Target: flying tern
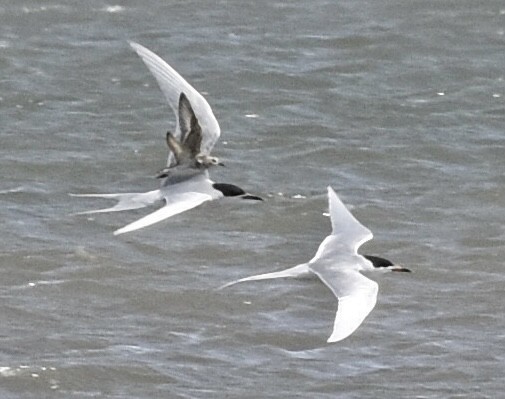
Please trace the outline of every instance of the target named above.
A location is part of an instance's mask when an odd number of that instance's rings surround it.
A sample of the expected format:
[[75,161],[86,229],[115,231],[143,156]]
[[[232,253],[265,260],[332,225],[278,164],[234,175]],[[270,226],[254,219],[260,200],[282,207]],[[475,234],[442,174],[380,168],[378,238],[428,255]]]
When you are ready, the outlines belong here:
[[332,188],[328,187],[329,206],[332,229],[331,234],[324,239],[313,258],[308,262],[281,271],[257,275],[240,279],[229,283],[220,288],[225,288],[240,282],[253,281],[286,277],[295,277],[314,274],[331,290],[338,300],[338,306],[332,332],[327,342],[337,342],[346,338],[356,330],[376,305],[378,290],[378,284],[363,275],[360,271],[383,270],[410,272],[406,268],[396,265],[384,258],[368,255],[360,255],[357,251],[362,244],[372,239],[373,235],[371,231],[360,223],[346,208]]
[[176,117],[176,125],[174,133],[167,133],[167,141],[169,152],[166,168],[157,175],[161,178],[160,188],[152,191],[140,193],[82,194],[69,194],[73,196],[113,199],[117,201],[116,205],[103,209],[82,212],[78,214],[90,214],[128,210],[146,207],[161,201],[166,202],[163,207],[115,231],[115,235],[126,233],[146,227],[170,217],[191,209],[205,202],[225,197],[236,197],[252,200],[262,200],[262,198],[247,193],[239,187],[231,184],[213,182],[209,177],[208,169],[212,166],[221,164],[219,159],[209,154],[220,136],[220,128],[210,106],[203,96],[169,65],[153,52],[137,43],[129,43],[153,75]]

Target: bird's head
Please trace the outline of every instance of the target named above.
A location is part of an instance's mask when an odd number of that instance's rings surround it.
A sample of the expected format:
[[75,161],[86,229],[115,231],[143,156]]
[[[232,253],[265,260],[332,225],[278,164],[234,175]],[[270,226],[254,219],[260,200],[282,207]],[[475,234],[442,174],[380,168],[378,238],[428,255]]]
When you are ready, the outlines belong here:
[[220,166],[224,166],[224,164],[220,162],[219,158],[203,154],[200,154],[195,157],[196,164],[197,163],[200,167],[205,168],[209,168],[209,167],[218,165]]
[[393,264],[390,260],[376,256],[370,255],[362,255],[371,262],[375,268],[383,268],[383,270],[386,270],[400,272],[410,272],[412,271],[402,266]]

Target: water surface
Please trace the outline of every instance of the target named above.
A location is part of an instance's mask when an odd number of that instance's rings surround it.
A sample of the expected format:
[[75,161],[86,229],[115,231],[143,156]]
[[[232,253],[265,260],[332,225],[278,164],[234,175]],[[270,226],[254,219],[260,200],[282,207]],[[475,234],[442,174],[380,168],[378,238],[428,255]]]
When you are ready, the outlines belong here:
[[[504,127],[505,8],[501,2],[291,1],[150,2],[54,2],[22,1],[0,6],[0,79],[1,155],[0,207],[1,233],[0,391],[2,398],[79,397],[142,398],[277,398],[281,397],[344,398],[496,398],[504,391],[503,255],[505,248]],[[228,201],[210,203],[141,231],[114,238],[112,231],[148,213],[149,209],[84,217],[72,213],[110,204],[99,200],[72,199],[67,193],[148,191],[157,187],[153,174],[165,164],[164,133],[173,126],[173,117],[148,70],[126,43],[134,39],[162,56],[206,96],[221,124],[222,136],[214,151],[229,167],[213,171],[214,180],[238,184],[267,201],[250,205]],[[337,302],[318,280],[279,280],[238,285],[222,292],[214,289],[235,278],[284,268],[309,260],[330,230],[326,212],[326,185],[332,185],[356,216],[374,232],[375,239],[364,246],[363,252],[384,256],[412,269],[414,274],[381,276],[378,305],[352,337],[333,345],[325,344],[332,327]]]

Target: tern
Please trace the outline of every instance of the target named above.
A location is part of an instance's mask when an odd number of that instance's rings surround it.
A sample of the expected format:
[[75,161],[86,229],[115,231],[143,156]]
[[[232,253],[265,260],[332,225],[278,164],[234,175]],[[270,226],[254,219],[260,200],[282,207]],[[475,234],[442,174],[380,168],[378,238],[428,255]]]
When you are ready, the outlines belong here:
[[290,277],[295,277],[314,274],[331,290],[338,300],[338,306],[332,332],[327,342],[331,343],[340,341],[351,335],[361,324],[376,305],[378,290],[378,284],[363,275],[360,271],[385,270],[404,272],[410,272],[410,270],[394,264],[389,260],[377,256],[365,255],[360,255],[357,251],[362,244],[374,238],[372,232],[364,226],[350,213],[332,188],[328,186],[328,196],[332,233],[323,240],[313,258],[308,262],[281,271],[257,275],[240,279],[229,283],[220,288],[224,288],[241,282]]
[[90,214],[128,210],[146,207],[161,201],[166,202],[163,207],[115,231],[114,235],[135,231],[196,207],[204,202],[226,197],[238,197],[244,199],[262,201],[262,198],[248,193],[241,188],[232,184],[213,182],[209,177],[208,169],[215,165],[222,165],[218,158],[209,154],[220,136],[220,128],[210,106],[203,96],[195,89],[178,73],[160,57],[138,43],[129,43],[153,75],[176,117],[176,127],[174,133],[167,133],[167,142],[169,149],[167,165],[158,175],[161,180],[159,189],[141,193],[81,194],[70,194],[71,196],[113,199],[117,201],[116,205],[108,208],[81,212],[77,214]]
[[208,168],[215,165],[220,165],[224,166],[217,158],[201,152],[202,134],[202,129],[190,103],[185,94],[181,92],[179,99],[178,117],[180,134],[181,137],[179,141],[171,132],[167,132],[166,141],[169,148],[174,157],[175,161],[168,164],[166,168],[159,172],[157,178],[164,178],[174,174],[175,170],[188,169],[196,171]]

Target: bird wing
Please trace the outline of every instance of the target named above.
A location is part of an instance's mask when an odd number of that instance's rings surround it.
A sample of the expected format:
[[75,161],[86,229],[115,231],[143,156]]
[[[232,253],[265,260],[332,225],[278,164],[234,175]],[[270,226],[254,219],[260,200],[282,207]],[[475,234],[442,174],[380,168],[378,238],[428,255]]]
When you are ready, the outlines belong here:
[[286,277],[294,277],[311,272],[317,275],[324,284],[331,289],[338,300],[338,307],[332,333],[327,342],[334,342],[339,341],[347,337],[355,331],[375,306],[378,292],[378,284],[361,274],[358,270],[371,268],[370,262],[356,252],[360,245],[373,237],[371,231],[359,223],[340,200],[332,188],[328,187],[329,204],[332,227],[332,233],[323,240],[316,254],[309,263],[299,265],[282,271],[257,275],[240,279],[224,285],[222,288],[241,282]]
[[[365,242],[371,240],[373,236],[372,232],[358,221],[345,206],[332,188],[328,185],[328,195],[330,216],[332,228],[332,233],[327,239],[330,237],[336,237],[342,246],[344,245],[351,249],[352,252],[357,253],[358,248]],[[318,253],[326,247],[325,240],[320,246]]]
[[378,284],[361,274],[359,270],[372,268],[369,261],[357,253],[358,248],[365,242],[373,238],[372,232],[358,221],[348,210],[331,187],[328,187],[328,195],[330,215],[332,227],[332,233],[324,239],[314,257],[309,263],[309,269],[318,276],[325,285],[329,287],[338,299],[338,309],[335,320],[333,330],[328,342],[337,342],[347,337],[355,331],[374,307],[376,303],[378,290]]
[[178,193],[165,197],[166,204],[161,208],[113,232],[117,235],[137,230],[151,225],[178,214],[196,207],[206,201],[212,200],[213,199],[211,195],[197,192],[188,192],[184,193]]
[[333,293],[338,299],[338,307],[331,336],[328,338],[328,342],[336,342],[342,340],[352,334],[360,325],[375,306],[378,292],[378,284],[364,276],[359,271],[351,269],[347,270],[328,268],[311,265],[310,268]]
[[191,156],[194,157],[200,153],[202,138],[202,132],[201,127],[189,101],[184,93],[181,93],[179,103],[178,117],[181,134],[181,141],[186,149],[189,150]]
[[[200,152],[208,155],[219,138],[220,134],[220,128],[210,106],[203,96],[195,89],[179,74],[175,70],[156,54],[139,44],[130,41],[131,46],[141,58],[144,63],[156,79],[160,88],[167,100],[174,113],[177,120],[175,135],[180,140],[179,114],[178,110],[180,94],[183,92],[187,97],[197,118],[202,130],[202,140]],[[173,156],[169,155],[168,166],[173,166]]]

